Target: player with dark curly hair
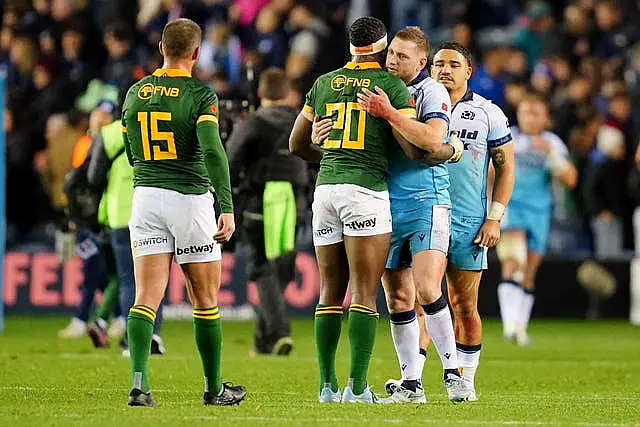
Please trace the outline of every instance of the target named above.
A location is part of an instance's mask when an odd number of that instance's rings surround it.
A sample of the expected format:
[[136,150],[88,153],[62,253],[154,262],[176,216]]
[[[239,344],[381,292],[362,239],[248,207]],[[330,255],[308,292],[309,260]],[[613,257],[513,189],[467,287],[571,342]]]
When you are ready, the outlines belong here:
[[[315,336],[320,375],[319,402],[346,402],[381,403],[385,402],[373,394],[367,384],[367,372],[375,340],[378,315],[376,308],[377,287],[384,270],[391,234],[391,217],[387,180],[388,164],[387,153],[390,144],[395,143],[391,127],[387,122],[369,115],[358,104],[357,93],[366,88],[381,87],[387,93],[393,106],[407,115],[415,117],[414,104],[403,81],[383,70],[387,39],[386,28],[380,20],[372,17],[361,17],[349,29],[351,60],[343,67],[319,77],[307,95],[304,108],[297,118],[290,137],[290,150],[305,160],[321,164],[313,204],[313,235],[320,272],[320,297],[315,316]],[[341,395],[335,372],[335,355],[340,335],[344,300],[348,284],[351,290],[348,321],[351,361],[347,385]],[[311,136],[313,123],[320,116],[331,117],[329,136],[321,146],[312,144]]]

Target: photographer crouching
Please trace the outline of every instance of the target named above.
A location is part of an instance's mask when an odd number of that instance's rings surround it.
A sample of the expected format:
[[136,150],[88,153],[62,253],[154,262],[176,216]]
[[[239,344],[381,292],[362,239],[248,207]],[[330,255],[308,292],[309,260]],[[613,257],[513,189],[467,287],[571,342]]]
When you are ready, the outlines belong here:
[[306,205],[305,197],[308,184],[307,162],[289,154],[288,139],[297,115],[297,98],[293,96],[291,84],[283,71],[275,68],[269,68],[260,75],[258,90],[261,106],[244,120],[236,124],[226,144],[231,170],[231,179],[237,198],[239,230],[246,259],[246,268],[249,279],[256,281],[260,303],[256,308],[256,327],[254,349],[255,354],[288,355],[292,349],[293,342],[290,336],[290,326],[283,294],[288,283],[294,279],[296,229]]

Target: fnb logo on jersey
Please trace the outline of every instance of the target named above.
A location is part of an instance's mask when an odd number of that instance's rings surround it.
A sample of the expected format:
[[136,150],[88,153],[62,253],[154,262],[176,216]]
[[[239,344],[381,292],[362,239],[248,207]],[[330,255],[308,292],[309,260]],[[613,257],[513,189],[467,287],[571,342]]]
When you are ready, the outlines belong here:
[[332,78],[331,82],[331,86],[332,90],[337,91],[341,91],[347,85],[351,86],[364,87],[368,88],[371,84],[371,80],[367,78],[358,78],[350,77],[348,78],[343,75],[337,75]]
[[151,237],[142,239],[136,240],[135,239],[132,243],[133,248],[143,247],[146,246],[155,245],[168,242],[168,238],[166,237]]
[[152,95],[159,93],[162,96],[179,97],[180,93],[180,89],[175,87],[155,86],[149,82],[138,89],[138,98],[144,100],[150,99]]
[[376,217],[368,219],[359,221],[353,221],[349,223],[345,223],[345,226],[355,231],[355,230],[359,230],[375,228],[376,224]]
[[212,244],[199,245],[201,246],[192,245],[186,248],[178,248],[175,255],[192,254],[197,254],[210,253],[214,251],[215,244],[211,243]]

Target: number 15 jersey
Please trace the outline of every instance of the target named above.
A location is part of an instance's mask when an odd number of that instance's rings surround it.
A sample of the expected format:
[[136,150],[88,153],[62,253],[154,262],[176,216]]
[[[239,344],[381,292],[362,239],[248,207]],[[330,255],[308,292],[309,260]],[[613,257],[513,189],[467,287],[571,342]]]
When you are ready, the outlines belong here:
[[393,107],[410,116],[415,117],[415,104],[402,80],[385,71],[375,62],[349,62],[344,67],[319,77],[306,97],[303,113],[307,119],[313,121],[315,115],[332,116],[333,126],[323,146],[323,155],[316,185],[329,184],[354,184],[376,191],[387,191],[388,155],[389,144],[394,142],[391,127],[386,120],[373,117],[361,109],[357,101],[357,93],[366,88],[374,92],[376,85],[384,90],[388,96]]
[[205,163],[205,158],[196,133],[199,126],[212,126],[211,131],[217,132],[218,116],[218,98],[212,90],[183,70],[167,69],[158,69],[152,74],[140,80],[129,89],[123,106],[122,121],[127,154],[134,167],[134,186],[156,187],[172,190],[184,194],[205,194],[211,185],[210,179]]

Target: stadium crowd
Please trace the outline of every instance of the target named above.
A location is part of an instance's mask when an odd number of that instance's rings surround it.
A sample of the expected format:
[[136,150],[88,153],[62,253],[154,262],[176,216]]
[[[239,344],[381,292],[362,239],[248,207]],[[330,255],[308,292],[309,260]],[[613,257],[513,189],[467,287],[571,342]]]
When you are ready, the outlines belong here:
[[6,137],[8,249],[52,247],[55,228],[62,218],[66,201],[63,191],[64,176],[72,167],[74,147],[79,140],[87,140],[101,124],[117,117],[117,104],[130,84],[162,65],[157,46],[164,23],[181,16],[195,20],[204,30],[204,41],[196,75],[216,90],[222,100],[246,101],[244,109],[256,103],[254,80],[262,68],[283,67],[300,95],[299,105],[316,77],[346,63],[347,27],[358,15],[378,16],[394,32],[408,25],[418,25],[431,37],[433,47],[441,40],[456,40],[468,48],[476,56],[470,89],[500,105],[513,124],[518,101],[531,91],[541,95],[548,101],[553,120],[549,127],[564,140],[579,171],[579,183],[573,191],[558,190],[555,195],[555,211],[550,251],[603,257],[622,256],[633,247],[633,213],[640,200],[640,174],[636,167],[640,108],[640,4],[632,1],[596,0],[521,1],[501,0],[337,0],[315,1],[272,0],[105,0],[4,0],[0,38],[0,68],[6,76],[4,122]]

